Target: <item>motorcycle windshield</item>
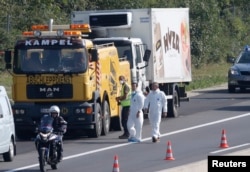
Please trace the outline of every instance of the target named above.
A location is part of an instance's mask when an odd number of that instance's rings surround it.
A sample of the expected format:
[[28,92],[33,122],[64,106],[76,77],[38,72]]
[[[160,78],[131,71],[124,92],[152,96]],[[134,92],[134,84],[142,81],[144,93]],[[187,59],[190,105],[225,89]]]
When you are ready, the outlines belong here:
[[39,130],[44,133],[48,133],[53,131],[53,119],[52,117],[48,115],[44,115],[41,120],[40,124],[40,128]]

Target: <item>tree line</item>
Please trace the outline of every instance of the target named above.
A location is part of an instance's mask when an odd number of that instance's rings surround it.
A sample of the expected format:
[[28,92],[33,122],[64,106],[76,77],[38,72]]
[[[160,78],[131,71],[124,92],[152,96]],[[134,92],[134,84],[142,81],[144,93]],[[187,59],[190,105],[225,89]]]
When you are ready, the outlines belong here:
[[31,25],[36,24],[47,23],[52,17],[55,24],[65,24],[70,23],[70,18],[72,11],[95,10],[120,9],[153,8],[189,8],[190,12],[190,27],[191,47],[192,63],[194,67],[200,67],[204,64],[215,63],[224,63],[229,56],[237,56],[239,52],[245,45],[250,44],[249,39],[250,29],[250,1],[248,0],[163,0],[83,0],[0,0],[0,51],[11,48],[13,48],[18,35],[30,29]]

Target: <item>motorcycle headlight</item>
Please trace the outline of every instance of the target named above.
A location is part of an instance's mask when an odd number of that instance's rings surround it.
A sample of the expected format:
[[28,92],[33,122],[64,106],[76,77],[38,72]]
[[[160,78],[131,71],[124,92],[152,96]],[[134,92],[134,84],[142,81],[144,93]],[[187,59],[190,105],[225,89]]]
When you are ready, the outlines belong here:
[[45,133],[41,132],[40,135],[40,136],[42,139],[46,138],[51,134],[49,133]]

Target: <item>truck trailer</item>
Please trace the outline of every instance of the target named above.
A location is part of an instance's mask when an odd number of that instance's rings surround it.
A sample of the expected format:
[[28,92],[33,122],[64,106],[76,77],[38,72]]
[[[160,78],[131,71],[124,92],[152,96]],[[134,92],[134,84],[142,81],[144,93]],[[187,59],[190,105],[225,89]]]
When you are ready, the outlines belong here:
[[[71,15],[71,24],[89,23],[93,31],[91,35],[94,44],[113,43],[117,47],[120,60],[121,59],[126,58],[130,63],[130,71],[132,81],[136,81],[144,92],[150,89],[150,85],[154,82],[158,82],[160,86],[160,89],[164,91],[168,100],[168,117],[177,117],[181,99],[182,100],[189,101],[185,88],[192,80],[191,69],[191,56],[189,22],[189,8],[147,8],[143,9],[123,9],[107,10],[85,11],[73,11]],[[151,52],[150,58],[143,58],[146,53]]]

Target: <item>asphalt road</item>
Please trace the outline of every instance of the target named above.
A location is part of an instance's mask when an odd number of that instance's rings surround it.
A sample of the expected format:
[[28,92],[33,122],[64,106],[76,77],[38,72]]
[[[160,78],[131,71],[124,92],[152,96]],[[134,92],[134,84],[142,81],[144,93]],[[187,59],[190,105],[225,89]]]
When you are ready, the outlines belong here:
[[[208,170],[208,160],[206,159],[195,162],[193,162],[188,164],[182,165],[165,170],[157,171],[160,172],[202,172],[207,172]],[[222,85],[221,85],[210,88],[198,90],[191,92],[188,93],[188,95],[192,97],[197,96],[205,92],[206,93],[213,92],[219,90],[226,90],[228,85],[224,84]],[[250,148],[248,148],[250,144],[250,143],[247,143],[241,147],[245,147],[246,145],[246,149],[241,150],[226,154],[221,154],[219,155],[232,156],[250,156]],[[228,140],[226,137],[227,144],[229,147],[229,148],[226,149],[231,149],[233,150],[238,148],[236,147],[230,147]],[[221,140],[220,144],[223,144],[222,143],[222,137],[221,135]],[[248,93],[250,95],[248,90],[246,93],[246,94]],[[244,92],[243,94],[245,94]],[[220,146],[222,145],[218,145]],[[226,136],[227,138],[227,135]]]
[[[144,122],[143,131],[143,142],[139,144],[127,143],[127,141],[117,139],[121,132],[112,132],[107,136],[94,139],[86,138],[65,139],[64,144],[64,152],[65,156],[57,171],[64,172],[75,172],[86,171],[105,172],[112,171],[114,160],[114,156],[118,155],[119,169],[122,172],[129,172],[133,171],[142,172],[159,172],[167,171],[173,172],[177,171],[190,172],[206,172],[207,168],[206,164],[208,155],[221,155],[234,154],[238,155],[249,154],[250,144],[249,134],[250,108],[250,90],[243,93],[228,94],[225,85],[219,87],[202,90],[198,90],[188,93],[190,100],[189,102],[181,102],[180,115],[178,118],[163,118],[161,125],[161,139],[160,143],[152,143],[150,135],[150,128],[147,118]],[[39,172],[37,157],[33,141],[18,141],[18,154],[15,158],[14,162],[9,163],[3,162],[0,158],[0,171],[14,171]],[[222,130],[226,131],[229,148],[220,148],[222,134]],[[169,141],[171,144],[172,155],[175,160],[165,160]],[[47,170],[51,171],[49,165]]]

